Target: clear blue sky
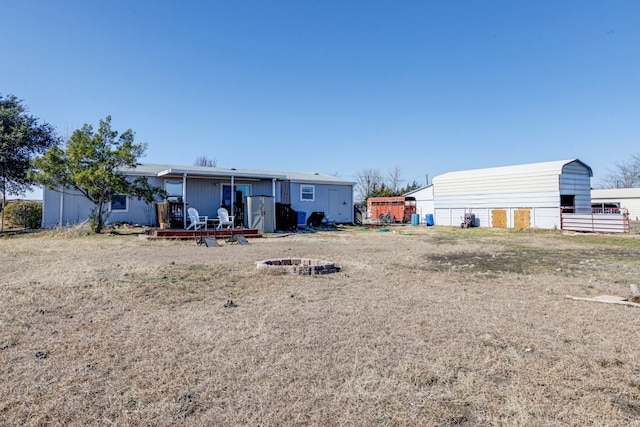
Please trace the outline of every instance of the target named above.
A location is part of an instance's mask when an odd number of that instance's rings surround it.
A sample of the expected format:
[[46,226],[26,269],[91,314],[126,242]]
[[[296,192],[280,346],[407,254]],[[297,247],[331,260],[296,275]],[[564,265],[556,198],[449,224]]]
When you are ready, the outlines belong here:
[[594,168],[594,186],[616,163],[640,152],[640,1],[358,1],[340,0],[238,1],[2,0],[0,93],[22,98],[32,114],[54,125],[62,135],[111,115],[114,130],[134,129],[137,141],[149,143],[143,162],[191,165],[199,155],[217,159],[217,166],[317,172],[353,179],[359,170],[375,168],[384,174],[399,166],[404,183],[450,171],[577,158]]

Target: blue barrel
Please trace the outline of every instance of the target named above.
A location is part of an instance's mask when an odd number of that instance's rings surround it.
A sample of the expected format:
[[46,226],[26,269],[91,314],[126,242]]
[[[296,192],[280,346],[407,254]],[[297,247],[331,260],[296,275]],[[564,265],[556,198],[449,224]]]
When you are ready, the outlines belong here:
[[425,222],[427,226],[434,226],[434,218],[433,214],[426,214],[425,218]]
[[302,211],[297,211],[297,224],[300,225],[306,225],[306,212]]
[[419,214],[412,214],[411,217],[411,224],[412,226],[416,226],[419,225],[420,221],[420,217]]

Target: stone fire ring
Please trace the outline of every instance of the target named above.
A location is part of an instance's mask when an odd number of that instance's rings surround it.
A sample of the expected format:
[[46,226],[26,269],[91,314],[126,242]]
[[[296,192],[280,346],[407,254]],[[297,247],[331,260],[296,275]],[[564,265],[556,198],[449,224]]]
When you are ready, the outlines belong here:
[[339,268],[333,263],[329,261],[318,259],[296,258],[285,258],[283,259],[276,259],[257,261],[255,266],[259,269],[272,269],[283,270],[291,274],[308,275],[313,275],[334,273],[339,271]]

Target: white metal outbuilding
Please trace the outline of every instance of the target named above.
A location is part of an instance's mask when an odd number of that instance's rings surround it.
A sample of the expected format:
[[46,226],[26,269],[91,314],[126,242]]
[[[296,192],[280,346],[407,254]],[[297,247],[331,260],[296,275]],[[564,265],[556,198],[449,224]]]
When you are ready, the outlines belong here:
[[533,227],[551,229],[561,227],[560,207],[591,208],[590,184],[593,173],[590,167],[578,159],[565,160],[444,173],[433,178],[434,212],[436,225],[460,225],[465,214],[471,211],[475,216],[475,225],[487,227],[526,228]]
[[637,221],[640,217],[640,188],[620,188],[616,189],[591,189],[591,198],[592,206],[595,208],[599,206],[608,206],[616,203],[618,207],[627,209],[630,219]]
[[407,193],[404,195],[415,197],[416,201],[416,212],[420,217],[420,223],[424,224],[426,221],[425,217],[429,214],[433,215],[434,211],[434,195],[433,186],[434,185],[430,184],[425,186]]

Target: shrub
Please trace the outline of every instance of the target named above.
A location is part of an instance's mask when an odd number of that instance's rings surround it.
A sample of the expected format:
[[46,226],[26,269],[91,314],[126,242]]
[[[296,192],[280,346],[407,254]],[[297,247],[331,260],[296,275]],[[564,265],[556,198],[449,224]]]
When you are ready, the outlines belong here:
[[4,220],[8,223],[15,227],[29,228],[32,229],[40,228],[42,221],[42,204],[37,202],[23,201],[17,201],[8,204],[5,208],[4,213]]

